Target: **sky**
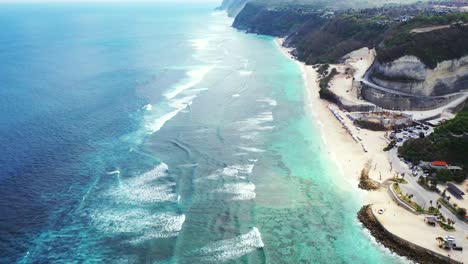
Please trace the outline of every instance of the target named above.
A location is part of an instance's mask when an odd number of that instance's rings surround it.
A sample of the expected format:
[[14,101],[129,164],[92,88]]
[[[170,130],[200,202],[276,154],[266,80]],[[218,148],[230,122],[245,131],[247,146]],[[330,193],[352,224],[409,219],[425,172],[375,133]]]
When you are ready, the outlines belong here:
[[85,2],[90,3],[94,2],[98,3],[107,2],[182,2],[187,3],[208,2],[217,2],[221,3],[223,1],[221,0],[0,0],[0,3],[26,3],[47,2],[57,2],[61,3],[74,2]]

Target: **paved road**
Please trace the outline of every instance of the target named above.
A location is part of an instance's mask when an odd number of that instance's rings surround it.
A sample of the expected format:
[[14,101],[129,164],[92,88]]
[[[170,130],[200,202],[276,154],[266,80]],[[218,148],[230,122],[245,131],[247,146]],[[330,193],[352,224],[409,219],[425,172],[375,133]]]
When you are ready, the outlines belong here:
[[[405,178],[408,182],[408,184],[401,184],[400,187],[403,193],[413,194],[414,197],[412,199],[420,205],[426,208],[430,206],[430,201],[432,200],[434,208],[437,200],[441,196],[435,192],[431,192],[426,190],[416,182],[419,176],[412,176],[411,171],[408,166],[397,157],[397,149],[395,148],[388,152],[392,163],[393,170],[398,173],[404,173],[406,174]],[[468,224],[467,224],[459,219],[450,211],[443,206],[442,205],[440,211],[446,218],[448,217],[456,222],[455,228],[460,228],[467,232],[468,232]],[[439,188],[442,192],[443,189],[440,186]],[[457,198],[452,197],[453,200]]]

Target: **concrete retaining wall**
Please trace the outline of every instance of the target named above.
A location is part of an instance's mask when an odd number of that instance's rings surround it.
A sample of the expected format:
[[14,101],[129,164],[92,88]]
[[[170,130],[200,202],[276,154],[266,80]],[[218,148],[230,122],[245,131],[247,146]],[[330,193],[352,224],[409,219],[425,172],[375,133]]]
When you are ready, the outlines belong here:
[[375,104],[386,109],[393,110],[431,110],[445,105],[461,96],[460,94],[455,94],[450,96],[434,97],[411,96],[398,94],[389,93],[366,85],[362,85],[361,91],[361,95],[365,100]]
[[405,209],[416,215],[419,214],[417,211],[403,200],[399,198],[397,194],[394,190],[393,188],[393,184],[391,184],[388,189],[389,192],[394,201]]

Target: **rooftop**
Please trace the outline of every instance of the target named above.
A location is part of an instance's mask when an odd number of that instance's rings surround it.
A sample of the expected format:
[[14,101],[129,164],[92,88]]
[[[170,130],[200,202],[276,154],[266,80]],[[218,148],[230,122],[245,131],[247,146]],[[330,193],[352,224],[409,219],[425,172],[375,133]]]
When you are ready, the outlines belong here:
[[432,164],[434,166],[448,166],[448,163],[444,161],[432,161],[431,165]]

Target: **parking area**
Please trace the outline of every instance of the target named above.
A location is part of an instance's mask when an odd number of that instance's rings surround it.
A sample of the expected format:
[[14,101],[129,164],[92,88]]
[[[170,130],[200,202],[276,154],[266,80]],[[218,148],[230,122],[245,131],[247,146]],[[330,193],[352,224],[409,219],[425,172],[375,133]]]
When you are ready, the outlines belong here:
[[395,130],[390,133],[389,137],[391,140],[395,140],[397,144],[397,146],[401,146],[405,141],[411,138],[416,138],[425,137],[433,133],[434,130],[433,127],[428,126],[424,125],[417,125],[419,126],[407,127],[409,128],[399,129]]

